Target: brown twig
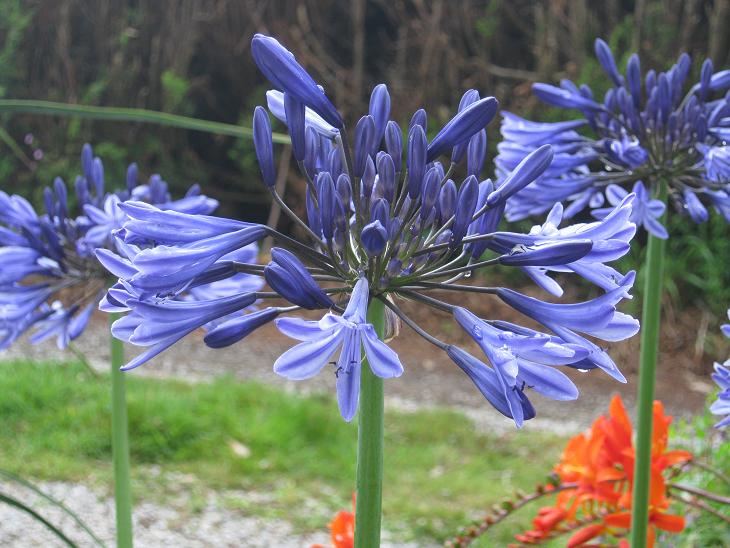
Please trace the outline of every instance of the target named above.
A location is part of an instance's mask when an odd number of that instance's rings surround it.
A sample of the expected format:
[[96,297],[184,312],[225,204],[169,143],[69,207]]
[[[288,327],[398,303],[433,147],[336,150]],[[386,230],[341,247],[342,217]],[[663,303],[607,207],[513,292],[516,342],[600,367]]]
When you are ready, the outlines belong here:
[[509,515],[530,503],[547,495],[553,494],[578,487],[578,483],[571,483],[555,486],[544,486],[540,485],[536,491],[529,495],[522,495],[518,501],[506,500],[500,505],[495,505],[492,510],[479,524],[471,526],[465,529],[464,533],[446,541],[444,546],[454,548],[460,548],[468,546],[475,539],[485,533],[488,529],[502,521]]
[[678,496],[674,496],[672,499],[685,504],[705,511],[712,514],[725,522],[730,523],[730,517],[723,514],[717,510],[713,508],[704,502],[696,498],[688,499]]
[[680,491],[681,491],[723,504],[730,505],[730,497],[727,497],[710,492],[699,488],[673,483],[668,483],[666,487]]

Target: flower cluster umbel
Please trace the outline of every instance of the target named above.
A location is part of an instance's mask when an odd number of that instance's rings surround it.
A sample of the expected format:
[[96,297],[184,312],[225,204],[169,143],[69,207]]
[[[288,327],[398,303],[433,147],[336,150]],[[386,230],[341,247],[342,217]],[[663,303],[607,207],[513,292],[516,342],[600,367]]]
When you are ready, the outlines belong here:
[[112,278],[95,257],[95,250],[114,246],[113,231],[120,229],[126,218],[119,205],[126,200],[144,201],[162,210],[172,210],[194,214],[211,212],[217,205],[216,201],[201,194],[198,185],[192,186],[183,199],[172,201],[167,184],[159,175],[152,175],[147,183],[140,183],[136,163],[127,168],[126,187],[110,194],[106,189],[104,169],[101,159],[95,156],[89,144],[83,146],[81,160],[83,173],[74,182],[75,198],[70,201],[66,184],[59,177],[44,192],[45,213],[39,214],[25,198],[0,192],[0,326],[0,349],[6,348],[27,331],[33,330],[30,340],[37,343],[55,335],[59,348],[64,348],[82,333],[93,311],[101,301]]
[[[668,185],[670,203],[697,223],[706,221],[710,205],[730,223],[730,93],[720,97],[730,86],[730,70],[714,71],[712,61],[708,59],[703,63],[699,81],[684,91],[691,67],[689,55],[682,54],[675,65],[665,72],[650,70],[642,77],[639,57],[635,53],[629,58],[625,76],[620,74],[610,49],[604,41],[597,39],[595,45],[597,58],[613,84],[602,100],[597,100],[587,85],[578,86],[568,80],[562,80],[559,87],[541,83],[534,84],[533,93],[546,103],[560,108],[578,110],[583,116],[579,119],[554,123],[541,123],[525,120],[511,113],[504,113],[501,130],[505,140],[499,145],[497,167],[504,177],[529,153],[546,143],[554,144],[555,156],[551,166],[538,178],[508,201],[507,219],[516,220],[548,211],[555,202],[571,202],[566,208],[566,216],[570,217],[587,207],[596,217],[601,218],[631,190],[637,195],[632,219],[658,237],[667,238],[667,231],[659,221],[665,210],[664,202],[651,198],[660,183]],[[589,136],[577,132],[585,125],[591,129]]]
[[[711,376],[717,384],[720,390],[716,401],[711,405],[710,410],[713,414],[724,416],[715,426],[721,428],[730,424],[730,358],[724,364],[714,363],[715,373]],[[723,333],[726,337],[730,338],[730,324],[724,324],[721,328]],[[730,310],[728,310],[728,317],[730,320]]]
[[[132,311],[115,325],[115,336],[152,347],[126,367],[135,367],[195,329],[258,299],[283,298],[291,305],[270,307],[221,323],[204,338],[213,348],[233,344],[272,319],[283,333],[301,342],[277,359],[273,370],[290,379],[309,379],[331,363],[342,417],[350,421],[356,412],[363,350],[373,374],[383,378],[400,376],[404,368],[397,354],[379,337],[368,317],[368,306],[379,300],[392,324],[404,323],[445,353],[467,374],[492,405],[519,425],[536,414],[525,393],[528,388],[560,401],[577,398],[577,388],[556,366],[564,365],[583,370],[600,368],[621,382],[625,380],[607,353],[587,337],[617,341],[636,334],[638,322],[615,308],[629,294],[635,274],[622,275],[607,264],[625,254],[636,229],[630,218],[634,195],[628,195],[600,222],[560,227],[563,209],[557,204],[544,223],[525,234],[497,230],[508,199],[544,173],[554,157],[551,146],[541,146],[526,157],[497,185],[481,176],[486,156],[486,126],[496,113],[497,101],[470,89],[463,95],[456,115],[428,140],[426,111],[418,110],[403,130],[391,115],[390,95],[383,83],[373,88],[368,113],[357,120],[350,140],[344,121],[323,90],[276,39],[257,34],[251,43],[255,62],[276,89],[267,93],[269,111],[287,125],[293,153],[306,183],[306,219],[296,216],[278,194],[270,118],[264,107],[256,107],[253,119],[254,144],[263,179],[272,196],[309,240],[292,239],[268,227],[213,217],[162,211],[152,206],[130,203],[122,208],[130,218],[120,236],[125,242],[139,238],[156,246],[122,257],[107,256],[105,262],[121,281],[108,295]],[[508,289],[466,283],[472,273],[497,264],[523,272],[555,296],[563,292],[550,273],[576,273],[604,290],[600,297],[576,304],[550,303]],[[451,315],[483,350],[482,360],[429,334],[400,308],[404,300]],[[193,303],[177,300],[181,294],[201,284],[243,272],[262,276],[273,291],[248,293]],[[481,319],[465,308],[452,304],[442,296],[466,291],[491,296],[542,325],[546,332],[494,319]],[[267,234],[275,239],[271,262],[265,267],[230,258],[231,253]],[[299,309],[328,310],[319,322],[281,315]]]
[[[574,437],[568,442],[560,462],[555,469],[561,488],[554,506],[541,508],[533,522],[533,529],[515,537],[523,544],[539,544],[548,539],[556,532],[572,529],[571,524],[589,523],[574,533],[567,543],[568,547],[594,546],[597,538],[603,536],[618,538],[625,536],[630,526],[631,497],[635,452],[633,444],[631,423],[619,396],[614,396],[609,407],[609,415],[599,417],[593,424],[589,432]],[[685,451],[668,451],[668,427],[673,417],[665,415],[661,402],[655,400],[653,414],[653,430],[651,464],[651,493],[649,513],[649,546],[654,546],[655,528],[675,533],[682,532],[685,518],[668,513],[670,503],[666,483],[667,472],[673,467],[691,460],[693,455]]]

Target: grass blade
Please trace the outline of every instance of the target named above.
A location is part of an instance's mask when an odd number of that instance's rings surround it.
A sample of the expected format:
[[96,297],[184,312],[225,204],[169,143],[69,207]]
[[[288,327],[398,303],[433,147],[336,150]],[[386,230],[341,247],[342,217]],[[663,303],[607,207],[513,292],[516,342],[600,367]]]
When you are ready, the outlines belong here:
[[55,499],[41,490],[32,483],[25,479],[5,470],[0,469],[0,476],[8,480],[16,483],[32,491],[36,494],[60,509],[74,520],[78,526],[82,529],[101,547],[105,547],[105,543],[82,521],[80,517],[61,502]]
[[[252,140],[253,132],[251,128],[237,125],[195,118],[162,112],[136,108],[90,106],[46,101],[11,99],[0,99],[0,112],[38,114],[42,115],[59,116],[128,122],[154,123],[161,125],[236,137],[244,137]],[[289,136],[279,133],[273,133],[273,139],[274,143],[290,144]]]

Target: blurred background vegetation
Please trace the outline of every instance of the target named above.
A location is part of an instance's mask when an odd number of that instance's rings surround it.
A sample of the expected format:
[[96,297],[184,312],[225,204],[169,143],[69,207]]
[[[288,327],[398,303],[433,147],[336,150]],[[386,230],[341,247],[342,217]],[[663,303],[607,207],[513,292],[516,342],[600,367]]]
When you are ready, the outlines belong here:
[[[378,82],[388,82],[396,115],[405,123],[416,108],[427,107],[431,131],[450,116],[464,89],[472,87],[498,98],[503,109],[549,120],[563,114],[548,109],[529,96],[532,81],[553,82],[565,77],[588,83],[601,95],[607,81],[593,55],[593,40],[598,36],[608,40],[623,65],[632,51],[640,51],[643,69],[667,67],[683,50],[692,54],[695,74],[703,58],[710,56],[718,69],[730,65],[730,0],[512,0],[354,0],[346,3],[333,0],[190,0],[168,1],[136,0],[0,0],[0,98],[39,99],[91,105],[143,108],[249,126],[253,106],[265,102],[266,83],[253,64],[248,47],[254,32],[268,32],[280,38],[324,86],[348,120],[354,120],[367,106],[369,91]],[[177,192],[195,180],[222,203],[219,213],[265,222],[270,198],[260,181],[250,140],[145,124],[0,114],[0,178],[4,190],[39,199],[42,188],[58,175],[73,181],[82,143],[91,142],[104,160],[109,179],[120,185],[127,162],[137,161],[143,173],[160,172]],[[730,303],[730,274],[720,258],[730,253],[730,231],[720,218],[698,227],[679,218],[673,223],[667,277],[675,306],[697,305],[710,310],[713,325]],[[625,266],[638,267],[642,250],[638,245]],[[489,128],[492,152],[499,138],[496,120]],[[289,184],[289,199],[296,204],[301,184]],[[290,170],[290,182],[296,181],[296,170]]]

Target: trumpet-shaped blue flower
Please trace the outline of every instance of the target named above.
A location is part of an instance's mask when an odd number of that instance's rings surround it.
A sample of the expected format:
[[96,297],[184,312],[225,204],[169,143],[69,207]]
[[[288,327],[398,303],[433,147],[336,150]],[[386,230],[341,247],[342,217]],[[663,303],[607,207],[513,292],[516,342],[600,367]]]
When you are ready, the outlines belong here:
[[[372,92],[368,112],[357,119],[350,142],[343,119],[292,55],[271,38],[256,36],[252,47],[258,65],[278,90],[266,93],[270,112],[287,125],[293,144],[304,138],[304,158],[299,162],[306,185],[303,218],[282,207],[300,232],[295,239],[273,229],[232,220],[167,211],[145,204],[126,202],[120,206],[128,218],[117,233],[117,251],[98,251],[99,261],[119,279],[101,305],[106,310],[128,310],[128,316],[114,325],[117,336],[150,348],[127,367],[139,365],[197,326],[207,327],[206,344],[217,349],[238,342],[269,321],[299,343],[276,360],[274,371],[292,380],[311,378],[332,362],[341,414],[350,421],[356,412],[363,352],[374,374],[386,379],[402,374],[400,358],[384,342],[404,324],[449,356],[472,380],[487,400],[519,426],[537,414],[527,395],[532,390],[556,400],[575,399],[578,389],[558,368],[601,369],[620,381],[624,378],[595,339],[613,341],[632,336],[639,325],[616,308],[627,297],[635,276],[621,274],[609,264],[625,254],[637,228],[631,218],[636,195],[621,196],[613,209],[594,222],[562,226],[564,210],[557,204],[544,222],[526,233],[499,231],[508,203],[544,177],[558,177],[561,169],[579,170],[580,163],[600,156],[587,144],[573,142],[586,121],[537,125],[511,117],[510,132],[527,137],[529,144],[502,151],[501,176],[496,184],[482,175],[487,142],[485,126],[495,114],[498,102],[471,89],[464,94],[456,114],[429,143],[426,131],[428,116],[422,108],[412,115],[405,136],[392,116],[388,88],[380,83]],[[481,285],[489,266],[498,264],[529,277],[551,295],[563,295],[554,273],[577,274],[605,292],[593,300],[574,304],[549,302],[504,288]],[[428,333],[400,307],[403,300],[438,313],[449,313],[472,337],[482,354],[479,358]],[[494,298],[543,325],[540,331],[497,320],[484,320],[449,301],[455,293],[468,291]],[[284,203],[276,189],[268,126],[255,143],[267,187],[276,203]],[[263,268],[234,253],[265,234],[274,238],[271,262]],[[238,291],[210,297],[209,284],[221,284],[244,273],[265,280],[272,291],[261,291],[253,283]],[[374,299],[385,305],[387,333],[379,338],[365,314]],[[324,311],[321,320],[304,320],[288,315],[300,309]],[[611,149],[617,155],[638,157],[637,152],[623,142]],[[184,300],[202,291],[201,306]],[[602,109],[586,98],[582,105],[590,111]],[[593,184],[587,171],[577,185]],[[468,176],[458,178],[461,163]],[[250,312],[254,299],[261,308]],[[477,283],[471,275],[484,272]]]
[[336,368],[338,402],[342,416],[347,422],[353,418],[357,409],[363,348],[372,372],[382,378],[399,377],[404,370],[397,354],[378,338],[372,325],[366,322],[368,299],[368,281],[362,277],[354,286],[350,300],[342,316],[328,313],[319,321],[304,320],[299,318],[281,318],[276,320],[277,329],[288,336],[302,342],[280,356],[274,364],[274,370],[277,374],[293,380],[307,379],[319,373],[339,349],[339,357],[333,364]]
[[601,101],[595,99],[590,88],[564,80],[559,87],[546,84],[535,84],[532,89],[536,96],[552,106],[581,112],[581,119],[555,123],[536,123],[505,112],[502,124],[502,141],[496,163],[499,180],[505,180],[518,161],[545,144],[553,145],[555,154],[551,166],[507,202],[506,217],[513,221],[548,211],[557,201],[566,203],[565,215],[571,217],[584,209],[590,209],[599,217],[606,214],[606,204],[615,205],[630,190],[636,194],[634,221],[655,236],[665,238],[669,235],[659,221],[665,206],[653,198],[659,185],[667,185],[670,202],[679,213],[686,214],[696,223],[707,221],[711,207],[730,221],[727,197],[730,180],[730,94],[725,93],[730,86],[727,70],[715,72],[709,59],[703,63],[700,80],[683,94],[690,67],[690,58],[683,54],[667,72],[649,71],[642,82],[639,57],[633,54],[629,60],[625,77],[621,75],[608,45],[599,38],[596,42],[596,56],[613,84]]

